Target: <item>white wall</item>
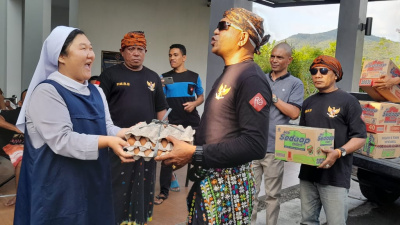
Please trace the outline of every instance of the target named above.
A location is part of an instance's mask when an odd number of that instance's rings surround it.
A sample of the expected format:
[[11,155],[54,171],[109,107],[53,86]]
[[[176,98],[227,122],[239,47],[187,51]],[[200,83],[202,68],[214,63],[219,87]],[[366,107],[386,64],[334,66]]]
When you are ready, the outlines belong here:
[[93,75],[98,75],[101,71],[101,51],[119,51],[120,47],[120,42],[126,32],[137,30],[141,30],[145,32],[148,51],[145,58],[144,65],[160,74],[169,71],[171,68],[168,61],[168,53],[170,44],[180,43],[186,46],[188,59],[186,63],[187,68],[200,74],[204,84],[206,72],[207,52],[210,41],[208,36],[209,26],[210,8],[206,6],[206,0],[175,0],[171,1],[149,0],[143,1],[121,0],[110,1],[108,0],[86,0],[80,1],[79,12],[79,28],[85,32],[92,43],[96,55],[96,59],[94,64]]
[[[147,51],[144,65],[160,74],[171,70],[168,59],[169,45],[176,43],[184,44],[187,49],[187,60],[185,64],[187,68],[200,74],[204,87],[206,83],[208,45],[210,44],[209,29],[210,8],[206,6],[207,0],[175,0],[171,1],[163,0],[116,0],[112,1],[106,0],[85,0],[79,2],[79,12],[78,27],[84,31],[93,45],[96,56],[92,75],[99,75],[101,72],[101,51],[119,51],[120,47],[120,42],[126,32],[138,30],[144,31],[147,41]],[[203,112],[203,104],[198,109],[199,113]]]

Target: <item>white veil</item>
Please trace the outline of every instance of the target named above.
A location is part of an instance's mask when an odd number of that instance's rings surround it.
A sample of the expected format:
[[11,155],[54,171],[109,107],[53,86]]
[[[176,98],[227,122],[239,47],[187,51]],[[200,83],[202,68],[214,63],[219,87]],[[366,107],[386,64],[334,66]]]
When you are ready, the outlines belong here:
[[71,32],[77,28],[63,26],[59,26],[53,29],[53,30],[44,42],[43,45],[38,63],[35,71],[31,81],[23,104],[17,121],[16,125],[20,130],[24,132],[25,126],[25,116],[26,108],[29,104],[30,98],[33,91],[38,84],[43,81],[47,79],[50,74],[58,70],[58,59],[63,45],[66,39]]

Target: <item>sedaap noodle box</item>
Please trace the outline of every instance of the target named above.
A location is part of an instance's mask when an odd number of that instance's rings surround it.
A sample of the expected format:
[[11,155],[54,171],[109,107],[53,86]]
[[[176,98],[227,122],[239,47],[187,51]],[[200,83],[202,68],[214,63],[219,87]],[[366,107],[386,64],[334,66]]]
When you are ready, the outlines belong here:
[[396,158],[400,156],[400,133],[382,133],[376,134],[372,133],[368,133],[365,145],[364,146],[361,150],[361,154],[377,159],[378,158]]
[[326,154],[321,150],[323,149],[327,150],[334,149],[334,129],[319,128],[289,125],[277,125],[276,127],[275,158],[280,160],[289,161],[316,166],[317,166],[323,162],[326,158]]
[[359,101],[362,109],[362,118],[366,125],[367,132],[376,133],[400,133],[400,104],[375,102],[373,101]]
[[400,101],[400,84],[394,85],[389,89],[385,89],[381,90],[373,87],[375,81],[379,79],[383,76],[394,77],[400,77],[400,71],[398,67],[389,59],[384,59],[382,60],[366,60],[364,63],[359,82],[359,87],[369,94],[374,100],[379,101],[389,101],[399,103]]

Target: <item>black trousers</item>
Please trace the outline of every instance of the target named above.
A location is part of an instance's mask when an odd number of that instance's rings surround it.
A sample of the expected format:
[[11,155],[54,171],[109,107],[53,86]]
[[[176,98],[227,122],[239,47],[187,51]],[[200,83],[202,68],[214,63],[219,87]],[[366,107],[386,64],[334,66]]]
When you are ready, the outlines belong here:
[[[170,184],[171,186],[172,173],[173,171],[172,166],[168,166],[164,165],[161,162],[160,178],[160,194],[164,194],[167,198],[169,194]],[[186,123],[182,123],[182,125],[185,129],[188,126],[192,126],[193,129],[196,129],[198,125],[199,124],[193,125],[195,124]],[[173,124],[177,124],[178,123],[174,123],[170,121],[172,125]]]
[[169,194],[169,190],[171,183],[172,175],[173,171],[172,166],[169,166],[161,164],[160,177],[160,194],[164,194],[167,198]]

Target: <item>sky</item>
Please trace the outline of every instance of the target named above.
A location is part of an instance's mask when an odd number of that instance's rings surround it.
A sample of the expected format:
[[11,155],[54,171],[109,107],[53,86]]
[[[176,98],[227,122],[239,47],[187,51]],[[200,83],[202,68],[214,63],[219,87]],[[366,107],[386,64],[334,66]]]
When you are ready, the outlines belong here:
[[[299,33],[319,33],[337,29],[339,10],[339,4],[335,4],[312,6],[310,6],[274,8],[268,7],[254,2],[252,11],[264,18],[264,27],[267,33],[271,34],[271,40],[276,40],[278,41]],[[393,1],[387,1],[369,2],[367,8],[367,17],[373,17],[372,30],[372,35],[380,37],[384,37],[393,41],[400,42],[400,0],[395,0]]]

